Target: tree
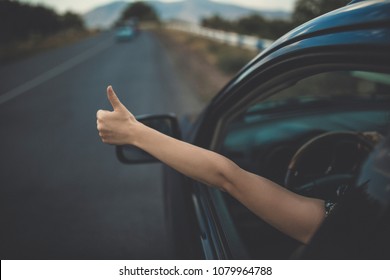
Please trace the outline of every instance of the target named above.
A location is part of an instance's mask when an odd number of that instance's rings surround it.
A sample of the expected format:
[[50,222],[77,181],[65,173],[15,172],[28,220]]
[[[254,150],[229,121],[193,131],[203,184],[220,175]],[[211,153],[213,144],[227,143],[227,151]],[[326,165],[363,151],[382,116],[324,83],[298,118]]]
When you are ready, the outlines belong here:
[[292,18],[295,25],[298,25],[303,23],[314,18],[331,11],[344,6],[351,1],[349,0],[297,0],[295,4],[294,12],[293,13]]
[[61,17],[62,24],[62,28],[65,29],[84,29],[84,23],[82,19],[79,15],[68,11]]
[[231,21],[223,18],[218,15],[214,15],[210,17],[202,19],[202,26],[209,27],[209,28],[233,32],[236,32],[240,34],[252,35],[257,36],[263,38],[272,39],[276,39],[278,38],[292,29],[292,25],[290,21],[278,19],[270,20],[272,19],[267,19],[257,14],[247,15],[236,20]]
[[293,24],[289,21],[281,19],[272,19],[274,20],[269,20],[267,21],[268,33],[264,34],[263,37],[269,39],[275,40],[279,38],[294,28]]
[[202,26],[214,29],[222,30],[226,31],[230,31],[234,30],[234,27],[232,22],[223,18],[219,15],[216,14],[210,17],[202,19],[201,24]]
[[41,5],[34,5],[23,3],[16,1],[4,0],[0,0],[0,44],[26,39],[32,36],[47,36],[58,32],[62,30],[71,28],[74,29],[83,29],[83,21],[78,15],[68,12],[61,16],[51,9]]
[[261,16],[257,14],[253,14],[245,17],[243,17],[237,20],[236,25],[236,29],[238,33],[252,35],[260,35],[265,36],[268,32],[267,28],[268,29],[266,20]]
[[274,19],[268,19],[261,16],[262,15],[255,14],[242,17],[236,20],[230,21],[219,16],[215,15],[211,17],[202,19],[202,25],[211,28],[235,32],[242,34],[254,35],[263,38],[272,39],[276,39],[283,35],[297,26],[323,14],[344,6],[352,0],[297,0],[295,4],[292,20]]
[[140,21],[159,21],[159,18],[156,12],[153,7],[146,3],[142,2],[134,2],[127,7],[122,14],[121,19],[121,21],[124,21],[136,18]]

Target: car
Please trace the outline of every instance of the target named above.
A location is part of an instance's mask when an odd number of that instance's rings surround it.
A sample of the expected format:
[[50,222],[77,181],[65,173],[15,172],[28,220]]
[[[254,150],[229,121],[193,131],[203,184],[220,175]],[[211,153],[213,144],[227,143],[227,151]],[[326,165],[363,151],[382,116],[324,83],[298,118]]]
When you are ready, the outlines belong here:
[[[390,1],[353,1],[346,6],[305,23],[280,38],[251,61],[221,90],[192,124],[185,120],[179,120],[173,115],[156,115],[142,116],[138,119],[153,128],[201,147],[215,151],[231,159],[241,167],[278,183],[288,189],[298,193],[336,203],[334,210],[330,213],[309,244],[304,245],[274,229],[226,193],[190,179],[165,166],[164,171],[165,200],[167,221],[177,258],[192,259],[385,259],[390,258],[389,162],[388,137],[390,122]],[[119,159],[125,163],[156,162],[153,157],[130,146],[117,146],[116,151]],[[383,161],[381,165],[373,164],[378,157]],[[379,184],[383,176],[388,180]],[[182,136],[179,131],[189,131]]]
[[132,40],[136,34],[134,29],[132,26],[128,25],[124,25],[116,28],[115,33],[115,37],[117,42],[123,42]]

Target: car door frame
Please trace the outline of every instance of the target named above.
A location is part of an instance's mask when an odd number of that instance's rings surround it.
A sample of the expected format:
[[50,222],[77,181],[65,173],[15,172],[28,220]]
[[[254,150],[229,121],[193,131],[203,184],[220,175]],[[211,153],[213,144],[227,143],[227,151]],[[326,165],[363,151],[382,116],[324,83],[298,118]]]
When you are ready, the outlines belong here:
[[[265,56],[260,55],[238,74],[214,99],[195,125],[192,142],[196,145],[213,150],[217,150],[224,125],[230,118],[229,114],[233,109],[236,113],[255,100],[263,99],[284,88],[294,83],[297,78],[302,78],[307,71],[316,71],[321,72],[335,70],[346,70],[359,66],[360,70],[389,72],[390,58],[387,50],[390,49],[390,40],[384,40],[378,37],[367,38],[366,32],[389,32],[388,27],[379,24],[371,26],[360,26],[354,29],[348,28],[336,32],[332,31],[320,34],[287,44]],[[219,190],[204,187],[193,181],[192,186],[192,199],[195,206],[202,241],[203,251],[207,252],[204,258],[217,259],[248,259],[248,254],[237,236],[237,232],[229,217],[228,211]],[[298,69],[304,70],[301,74]]]

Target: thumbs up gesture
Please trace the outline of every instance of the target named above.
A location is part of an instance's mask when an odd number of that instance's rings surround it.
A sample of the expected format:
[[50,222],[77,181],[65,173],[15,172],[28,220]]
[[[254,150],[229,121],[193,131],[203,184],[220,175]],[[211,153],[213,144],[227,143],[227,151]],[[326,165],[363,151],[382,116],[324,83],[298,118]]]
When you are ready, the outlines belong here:
[[138,122],[135,118],[120,101],[111,86],[108,86],[107,91],[107,96],[113,108],[113,111],[101,110],[97,111],[97,130],[99,131],[99,135],[104,143],[117,145],[132,144],[133,142],[134,134],[132,128],[135,127]]

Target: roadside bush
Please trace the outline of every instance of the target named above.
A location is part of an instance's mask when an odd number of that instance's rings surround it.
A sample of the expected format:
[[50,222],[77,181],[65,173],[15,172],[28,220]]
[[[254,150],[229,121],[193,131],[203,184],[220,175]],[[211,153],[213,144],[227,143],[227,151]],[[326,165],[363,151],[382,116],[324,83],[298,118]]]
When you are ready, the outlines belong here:
[[69,29],[84,29],[84,24],[80,16],[70,12],[60,15],[50,8],[40,5],[33,5],[16,1],[4,0],[0,0],[0,44],[5,44],[16,41],[24,40],[28,40],[32,37],[47,36]]
[[227,46],[223,46],[223,48],[221,48],[217,54],[217,65],[224,73],[229,74],[235,74],[253,58],[253,53],[247,51],[242,49],[233,49]]

